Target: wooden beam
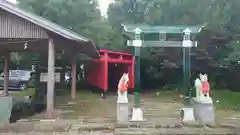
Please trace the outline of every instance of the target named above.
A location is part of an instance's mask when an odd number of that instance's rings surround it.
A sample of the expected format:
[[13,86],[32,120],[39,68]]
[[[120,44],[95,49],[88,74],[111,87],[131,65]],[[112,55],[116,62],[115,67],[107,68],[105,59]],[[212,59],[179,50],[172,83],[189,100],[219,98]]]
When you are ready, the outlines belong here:
[[71,83],[71,96],[72,100],[75,100],[76,98],[76,73],[77,75],[76,71],[77,73],[76,68],[76,54],[77,53],[73,52],[71,60],[71,67],[72,65],[71,72],[71,78],[72,76]]
[[5,53],[4,58],[4,94],[8,95],[6,94],[8,94],[8,89],[9,75],[9,53]]
[[[178,47],[183,48],[182,41],[142,41],[142,46],[140,47],[167,47],[165,48]],[[127,43],[128,46],[133,46],[133,42],[132,40],[128,40]],[[192,43],[192,47],[194,48],[198,46],[196,46],[197,42],[194,41]]]
[[47,111],[47,115],[49,118],[53,117],[54,109],[54,96],[55,80],[55,46],[52,38],[49,38],[48,47],[48,73],[47,90],[47,108],[46,113]]
[[[142,46],[140,47],[182,47],[182,41],[142,41]],[[133,46],[133,42],[132,40],[128,40],[127,45],[129,46]]]

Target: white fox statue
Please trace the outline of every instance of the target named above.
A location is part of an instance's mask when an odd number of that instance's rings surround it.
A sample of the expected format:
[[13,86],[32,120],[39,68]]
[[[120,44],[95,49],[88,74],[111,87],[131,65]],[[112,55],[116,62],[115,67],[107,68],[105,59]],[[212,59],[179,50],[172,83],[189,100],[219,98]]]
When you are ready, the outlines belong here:
[[[203,101],[207,101],[206,102],[208,101],[211,102],[211,98],[209,93],[210,91],[208,80],[208,78],[207,74],[200,74],[198,79],[197,77],[195,81],[196,95],[196,99]],[[208,88],[205,88],[206,87]],[[205,90],[206,89],[208,90]]]
[[129,79],[128,74],[126,73],[124,73],[120,79],[118,85],[118,90],[117,94],[118,92],[118,97],[117,102],[119,103],[123,102],[121,103],[125,102],[124,103],[128,102],[128,98],[127,95],[128,91],[127,90]]
[[[201,94],[201,90],[200,92],[201,88],[201,84],[202,86],[201,80],[197,77],[195,81],[196,97],[199,101],[199,99]],[[201,77],[201,74],[200,75]]]

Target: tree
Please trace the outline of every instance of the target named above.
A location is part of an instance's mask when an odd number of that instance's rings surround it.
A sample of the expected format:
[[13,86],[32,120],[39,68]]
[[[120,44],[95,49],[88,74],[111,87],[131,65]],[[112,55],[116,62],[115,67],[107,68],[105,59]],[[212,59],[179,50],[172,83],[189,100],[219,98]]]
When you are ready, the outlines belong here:
[[[139,24],[162,25],[204,25],[205,27],[203,32],[197,37],[200,41],[199,47],[192,50],[192,65],[193,69],[200,66],[200,70],[203,70],[213,68],[228,68],[229,72],[233,72],[239,65],[240,51],[239,47],[240,20],[238,16],[238,10],[240,7],[240,0],[116,0],[116,2],[110,5],[108,13],[108,19],[110,23],[114,28],[118,28],[122,24]],[[151,77],[158,76],[157,78],[161,78],[163,69],[159,69],[162,67],[176,67],[180,68],[182,63],[181,53],[181,49],[173,48],[165,49],[151,49],[141,49],[144,54],[143,60],[146,65],[142,66]]]
[[[226,52],[226,46],[231,49],[232,43],[230,46],[231,39],[238,35],[239,29],[240,20],[237,16],[237,12],[240,7],[239,1],[237,0],[178,0],[137,0],[134,5],[130,2],[134,0],[119,0],[110,5],[108,13],[109,18],[109,22],[115,27],[119,26],[123,23],[129,24],[136,23],[142,24],[161,25],[198,25],[200,24],[205,25],[205,32],[201,35],[200,48],[196,50],[195,56],[198,57],[195,59],[202,59],[207,62],[216,62],[226,58],[226,55],[222,55],[220,54]],[[151,51],[151,56],[163,58],[158,55],[162,53],[156,53],[156,49],[154,49],[155,53]],[[168,59],[171,59],[171,56],[167,56]],[[211,32],[211,35],[207,34]],[[215,46],[214,48],[210,46]],[[115,17],[118,16],[118,18]],[[158,51],[161,52],[161,50]]]
[[67,28],[76,32],[88,38],[93,40],[95,44],[102,44],[108,48],[108,47],[113,48],[116,46],[121,46],[121,39],[119,33],[115,32],[109,24],[108,21],[101,17],[100,11],[98,7],[98,3],[97,0],[20,0],[20,7],[21,7],[35,13],[52,21]]
[[[96,45],[100,45],[105,48],[114,50],[119,49],[123,49],[123,42],[120,32],[116,32],[108,22],[108,20],[104,19],[101,15],[98,6],[97,0],[19,0],[19,4],[20,8],[27,10],[52,21],[53,22],[58,24],[69,29],[78,33],[92,40]],[[11,58],[12,62],[16,64],[20,62],[20,67],[30,68],[29,64],[32,59],[33,54],[29,54],[17,53],[20,59],[17,60],[14,53]],[[65,59],[61,59],[63,60],[59,63],[69,63],[69,61]],[[69,56],[63,56],[67,58]]]

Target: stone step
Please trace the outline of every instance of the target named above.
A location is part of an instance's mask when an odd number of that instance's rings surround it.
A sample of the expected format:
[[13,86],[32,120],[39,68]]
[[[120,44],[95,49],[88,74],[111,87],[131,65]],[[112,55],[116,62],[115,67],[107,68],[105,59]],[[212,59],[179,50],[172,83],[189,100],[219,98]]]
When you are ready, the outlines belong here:
[[219,123],[213,124],[206,124],[204,125],[196,121],[193,121],[182,123],[181,120],[176,117],[156,117],[148,118],[144,117],[145,119],[145,121],[139,122],[129,122],[131,121],[124,123],[116,123],[116,128],[157,128],[180,128],[184,127],[191,128],[203,128],[205,125],[205,127],[214,128],[234,129],[240,129],[240,124],[234,124],[226,122]]
[[46,121],[52,121],[52,122],[56,121],[61,120],[61,122],[69,121],[74,122],[72,121],[77,121],[83,123],[115,123],[116,121],[116,119],[114,118],[93,118],[83,117],[79,117],[76,119],[60,119],[62,118],[49,119],[35,118],[21,119],[17,121],[20,122],[31,122]]
[[181,128],[182,126],[182,124],[180,120],[175,118],[156,118],[152,119],[146,119],[145,121],[139,122],[133,122],[119,123],[116,124],[116,128],[132,128],[130,127],[139,128]]
[[207,128],[209,129],[197,128],[162,128],[158,129],[150,128],[118,128],[116,129],[115,130],[115,135],[198,135],[202,134],[209,135],[235,135],[236,133],[236,132],[229,129],[213,129]]
[[33,131],[34,127],[34,125],[30,123],[23,124],[19,124],[16,123],[12,124],[8,124],[0,125],[0,133],[15,132],[20,133]]
[[[80,118],[76,120],[67,120],[59,119],[54,122],[52,122],[53,127],[63,127],[61,128],[66,130],[65,131],[98,131],[103,131],[107,130],[108,131],[112,131],[115,127],[115,123],[117,122],[113,119],[107,118],[90,118],[84,117],[86,118]],[[46,123],[50,124],[52,123],[47,122]],[[40,123],[40,124],[44,124],[45,123]],[[64,127],[66,128],[63,128]]]
[[116,118],[83,118],[79,117],[80,121],[86,123],[115,123],[116,122]]
[[169,117],[176,117],[180,118],[180,113],[178,114],[173,113],[169,114],[157,113],[159,114],[148,113],[144,113],[144,118],[156,118]]
[[146,129],[142,128],[143,129],[136,128],[138,129],[134,128],[122,128],[120,129],[116,128],[114,134],[117,135],[157,135],[161,134],[157,131],[159,130],[153,129],[149,129],[151,128]]
[[180,124],[173,124],[175,123],[171,124],[164,124],[152,123],[148,123],[136,124],[132,123],[130,124],[116,124],[116,128],[152,128],[156,129],[161,128],[182,128],[182,124],[178,123]]
[[113,131],[115,128],[115,124],[111,123],[84,123],[82,124],[72,125],[71,129],[69,130],[73,131],[77,131],[75,130],[80,131]]
[[22,122],[18,122],[14,124],[5,125],[1,125],[0,128],[0,133],[3,132],[14,132],[18,133],[29,132],[33,131],[36,132],[67,132],[71,131],[82,132],[87,131],[85,132],[92,131],[113,131],[115,127],[115,122],[111,123],[103,122],[103,120],[97,120],[99,121],[98,123],[94,123],[93,120],[89,123],[82,120],[57,120],[53,121],[42,121],[28,122],[30,121]]

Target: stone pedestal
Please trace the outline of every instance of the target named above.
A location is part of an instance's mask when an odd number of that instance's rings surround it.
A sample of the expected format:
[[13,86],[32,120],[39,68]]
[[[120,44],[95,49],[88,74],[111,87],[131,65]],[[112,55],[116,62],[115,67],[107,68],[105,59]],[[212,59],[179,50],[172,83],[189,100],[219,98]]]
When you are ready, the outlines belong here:
[[214,124],[215,122],[215,116],[213,103],[211,99],[201,100],[194,98],[193,97],[192,102],[191,100],[194,110],[194,116],[196,120],[203,124]]
[[143,112],[141,108],[133,108],[132,113],[132,117],[131,121],[139,122],[140,121],[144,121],[143,118]]
[[129,112],[129,108],[128,103],[117,103],[117,120],[119,123],[123,123],[128,122],[129,118],[128,119],[129,114],[128,116]]
[[8,96],[2,96],[4,97],[0,97],[0,122],[1,124],[5,124],[9,123],[9,122],[11,115],[12,108],[13,106],[13,102],[12,97]]
[[180,112],[181,114],[180,115],[181,119],[183,122],[187,122],[194,121],[195,120],[194,115],[194,111],[193,107],[189,106],[185,107],[183,107]]
[[117,104],[117,119],[118,123],[123,123],[128,122],[129,118],[128,119],[129,113],[129,106],[128,102],[127,93],[123,93],[118,95]]

